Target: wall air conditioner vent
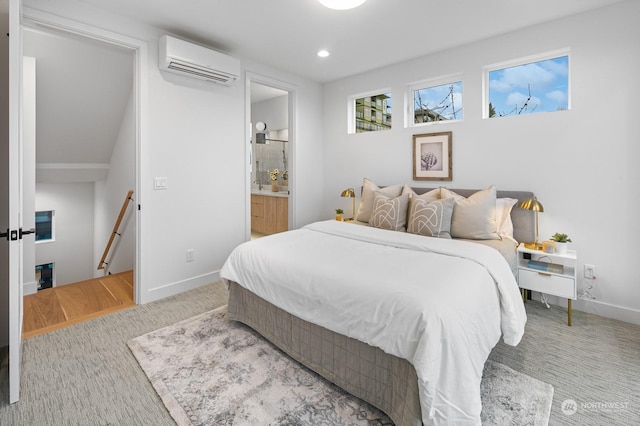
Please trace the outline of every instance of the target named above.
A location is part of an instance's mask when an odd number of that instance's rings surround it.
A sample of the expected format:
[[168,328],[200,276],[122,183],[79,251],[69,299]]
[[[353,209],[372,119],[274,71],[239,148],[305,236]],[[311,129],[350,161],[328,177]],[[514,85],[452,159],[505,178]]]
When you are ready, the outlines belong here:
[[160,38],[159,45],[159,69],[161,70],[229,86],[233,84],[239,78],[240,72],[240,61],[228,55],[191,43],[166,35]]

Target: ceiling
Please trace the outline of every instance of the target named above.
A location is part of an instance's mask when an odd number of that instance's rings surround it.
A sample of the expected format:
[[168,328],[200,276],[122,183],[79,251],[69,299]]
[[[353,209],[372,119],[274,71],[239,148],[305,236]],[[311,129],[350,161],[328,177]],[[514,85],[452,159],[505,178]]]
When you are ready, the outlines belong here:
[[[368,0],[360,7],[343,12],[325,8],[316,0],[107,0],[82,0],[82,3],[134,19],[225,52],[242,56],[321,82],[326,82],[482,39],[622,1],[618,0]],[[319,49],[327,49],[332,54],[327,58],[318,58],[316,54]],[[49,8],[55,7],[51,2]]]
[[[496,35],[615,3],[623,0],[413,0],[368,0],[359,8],[347,11],[328,10],[316,0],[59,0],[24,0],[24,5],[55,13],[57,5],[88,6],[143,23],[230,54],[246,58],[323,83]],[[110,158],[125,108],[132,90],[133,58],[131,51],[84,38],[76,38],[48,31],[26,30],[24,34],[24,53],[37,58],[37,146],[38,180],[60,182],[102,180],[107,175]],[[259,85],[252,85],[252,103],[287,93]],[[327,58],[318,58],[315,52],[325,48],[332,54]],[[0,0],[0,12],[6,13],[8,0]],[[419,42],[421,36],[429,42]]]

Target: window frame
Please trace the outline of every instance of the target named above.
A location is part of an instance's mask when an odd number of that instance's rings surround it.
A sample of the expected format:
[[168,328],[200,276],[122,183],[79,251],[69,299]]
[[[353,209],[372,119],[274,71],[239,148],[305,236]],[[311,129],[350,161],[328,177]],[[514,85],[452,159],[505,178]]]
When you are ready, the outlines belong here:
[[48,210],[49,209],[37,210],[34,214],[50,212],[51,214],[51,239],[37,239],[38,235],[37,228],[37,220],[35,226],[36,231],[34,236],[35,244],[41,244],[55,242],[55,210],[53,209]]
[[[394,114],[393,101],[393,91],[389,88],[385,88],[383,89],[374,90],[349,96],[347,100],[348,115],[347,132],[349,134],[363,134],[374,133],[380,131],[389,130],[393,130],[393,118]],[[370,131],[360,132],[357,131],[356,122],[356,100],[362,98],[379,96],[382,95],[389,95],[389,98],[392,99],[391,114],[390,113],[391,123],[388,129],[382,129]]]
[[[406,85],[405,99],[407,115],[405,122],[405,127],[421,127],[443,123],[454,123],[464,121],[464,108],[465,104],[464,97],[464,89],[465,85],[463,73],[456,73],[443,76],[421,80],[410,83]],[[415,123],[415,91],[425,89],[433,88],[450,84],[459,83],[461,83],[463,96],[462,101],[462,113],[463,117],[459,119],[434,121],[419,123]]]
[[[482,119],[497,118],[495,117],[489,117],[490,89],[489,73],[494,71],[509,68],[555,59],[560,57],[567,56],[567,109],[562,111],[570,111],[572,108],[571,101],[572,97],[571,92],[572,81],[571,74],[571,68],[572,64],[570,47],[569,47],[554,50],[491,64],[483,67],[482,90]],[[511,115],[499,116],[499,118],[512,117]],[[561,112],[559,111],[540,111],[543,112]],[[532,113],[527,115],[537,115]]]

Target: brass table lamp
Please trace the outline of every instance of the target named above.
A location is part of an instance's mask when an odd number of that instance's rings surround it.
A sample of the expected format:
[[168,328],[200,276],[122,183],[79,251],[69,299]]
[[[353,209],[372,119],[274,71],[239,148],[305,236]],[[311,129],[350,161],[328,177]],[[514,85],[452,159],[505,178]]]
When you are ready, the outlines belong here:
[[348,188],[344,190],[343,190],[341,194],[341,198],[342,197],[352,198],[352,215],[350,218],[344,219],[348,221],[353,220],[354,220],[355,216],[355,200],[356,196],[355,191],[353,188]]
[[538,201],[535,196],[532,198],[523,200],[519,202],[518,206],[523,209],[533,211],[535,215],[535,243],[525,243],[526,248],[535,250],[539,250],[540,248],[538,241],[538,212],[544,212],[544,208],[542,204]]

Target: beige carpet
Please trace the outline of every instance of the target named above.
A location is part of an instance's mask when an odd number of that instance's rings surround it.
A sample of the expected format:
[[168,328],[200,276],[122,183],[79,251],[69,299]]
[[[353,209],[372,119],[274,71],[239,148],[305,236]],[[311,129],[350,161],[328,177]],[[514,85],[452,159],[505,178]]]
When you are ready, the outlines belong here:
[[[204,425],[215,424],[238,425],[262,424],[331,425],[358,425],[393,424],[386,415],[368,404],[348,394],[291,359],[249,328],[239,323],[225,320],[226,309],[222,307],[131,340],[127,343],[178,425]],[[485,425],[523,424],[547,425],[553,397],[552,386],[513,370],[499,363],[487,361],[481,388],[483,404],[482,420]]]

